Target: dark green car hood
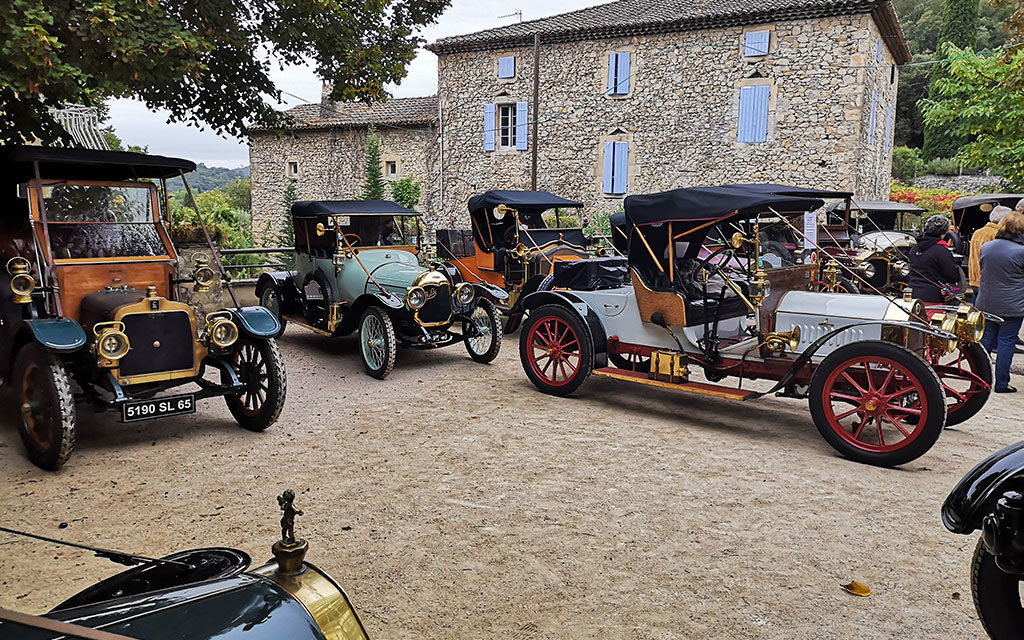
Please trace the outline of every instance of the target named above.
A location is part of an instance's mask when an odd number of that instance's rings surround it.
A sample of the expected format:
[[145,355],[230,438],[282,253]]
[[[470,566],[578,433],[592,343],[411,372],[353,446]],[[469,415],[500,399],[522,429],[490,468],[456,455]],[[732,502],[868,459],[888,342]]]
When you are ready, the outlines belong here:
[[[324,640],[324,636],[303,606],[272,582],[247,574],[241,574],[230,578],[194,584],[184,587],[52,612],[45,617],[145,640]],[[55,633],[0,623],[0,636],[6,640],[40,640],[58,637]]]

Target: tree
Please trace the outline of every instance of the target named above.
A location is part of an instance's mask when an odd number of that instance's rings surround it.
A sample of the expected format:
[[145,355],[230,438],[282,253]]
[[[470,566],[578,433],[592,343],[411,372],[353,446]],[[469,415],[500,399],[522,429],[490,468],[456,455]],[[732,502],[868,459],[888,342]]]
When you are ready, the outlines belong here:
[[364,181],[359,199],[366,200],[384,200],[385,185],[382,174],[380,152],[380,138],[372,124],[368,128],[366,139],[366,150],[364,176]]
[[412,34],[421,26],[433,23],[451,0],[240,0],[178,0],[171,2],[128,0],[5,0],[0,7],[0,144],[37,137],[45,143],[69,138],[47,109],[64,104],[96,105],[109,97],[133,97],[171,112],[170,120],[208,126],[220,134],[243,135],[248,126],[278,127],[286,121],[274,108],[282,95],[269,78],[270,65],[313,63],[319,76],[333,87],[330,98],[338,100],[383,98],[385,84],[401,80],[422,39]]
[[391,187],[392,198],[394,202],[408,209],[415,209],[419,202],[421,194],[421,180],[409,176],[392,182]]
[[[950,57],[950,52],[956,48],[974,48],[976,39],[979,5],[979,0],[946,0],[945,3],[936,54],[939,60]],[[938,158],[951,158],[967,140],[947,128],[937,128],[925,122],[923,156],[926,161]],[[929,90],[929,98],[935,98],[938,92],[938,85],[945,79],[948,67],[946,63],[939,63],[933,66]]]
[[247,211],[251,211],[252,196],[251,195],[251,181],[247,178],[239,178],[221,187],[221,189],[225,194],[229,204],[231,207]]

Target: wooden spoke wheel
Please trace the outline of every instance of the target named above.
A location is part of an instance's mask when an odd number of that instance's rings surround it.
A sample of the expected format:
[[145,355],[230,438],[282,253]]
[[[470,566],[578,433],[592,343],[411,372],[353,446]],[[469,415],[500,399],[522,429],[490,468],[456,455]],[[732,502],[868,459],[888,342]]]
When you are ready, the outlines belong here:
[[993,373],[991,362],[985,349],[979,344],[962,344],[952,353],[930,349],[926,349],[926,358],[939,377],[946,397],[948,417],[946,422],[947,427],[962,423],[977,414],[986,403],[992,391]]
[[242,338],[238,341],[232,354],[230,363],[238,378],[244,386],[244,390],[236,395],[226,396],[227,406],[239,425],[246,429],[261,432],[277,421],[284,404],[286,393],[286,376],[283,359],[274,339],[259,340]]
[[590,375],[593,366],[594,350],[590,331],[576,312],[559,305],[545,305],[532,312],[524,324],[520,337],[520,355],[523,368],[533,384],[542,391],[553,395],[566,396],[578,389]]
[[[479,298],[469,317],[478,336],[465,338],[465,343],[468,354],[475,362],[488,363],[494,360],[500,351],[502,340],[502,327],[500,315],[496,307],[490,300]],[[463,334],[467,334],[472,329],[469,322],[463,322]]]
[[12,382],[21,416],[19,431],[30,460],[39,467],[48,470],[57,470],[68,460],[74,448],[76,436],[76,416],[73,393],[63,364],[51,353],[38,344],[28,344],[18,352],[13,369]]
[[906,463],[924,454],[935,443],[945,425],[946,415],[945,399],[939,379],[926,362],[912,352],[898,345],[877,341],[864,341],[840,347],[817,366],[811,380],[809,399],[812,416],[820,433],[841,454],[859,462],[881,466],[892,466]]

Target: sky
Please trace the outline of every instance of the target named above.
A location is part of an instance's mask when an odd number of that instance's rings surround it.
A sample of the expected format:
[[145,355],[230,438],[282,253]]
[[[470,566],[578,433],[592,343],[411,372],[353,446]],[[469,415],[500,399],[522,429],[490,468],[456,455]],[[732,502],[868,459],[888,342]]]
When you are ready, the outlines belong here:
[[[179,123],[167,124],[168,112],[150,111],[141,101],[121,99],[110,104],[111,121],[117,133],[126,144],[148,147],[149,153],[182,157],[211,166],[234,168],[248,165],[248,149],[244,140],[219,136],[211,131]],[[605,0],[559,0],[555,2],[540,0],[454,0],[448,10],[444,12],[436,23],[423,29],[420,34],[428,42],[444,37],[469,33],[519,21],[519,15],[509,15],[521,10],[523,20],[535,19],[601,3]],[[388,86],[389,93],[396,97],[426,96],[437,92],[437,56],[421,48],[409,67],[407,77],[397,86]],[[321,94],[321,82],[310,67],[290,67],[282,71],[274,69],[270,76],[280,90],[300,96],[302,100],[287,96],[282,109],[304,102],[318,102]]]

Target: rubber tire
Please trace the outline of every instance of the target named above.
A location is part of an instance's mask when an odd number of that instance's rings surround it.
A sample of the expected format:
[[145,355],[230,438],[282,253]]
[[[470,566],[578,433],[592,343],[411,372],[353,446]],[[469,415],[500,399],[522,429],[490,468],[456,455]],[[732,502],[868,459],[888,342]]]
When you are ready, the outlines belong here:
[[980,371],[978,375],[989,385],[988,389],[973,396],[959,409],[947,415],[946,426],[947,428],[964,422],[976,415],[986,404],[992,392],[993,378],[993,371],[992,364],[985,349],[979,344],[973,343],[966,346],[971,358],[980,363]]
[[782,262],[782,266],[790,266],[796,264],[793,254],[782,242],[768,240],[761,243],[762,255],[770,253],[773,253],[779,256]]
[[[563,397],[570,395],[586,382],[591,374],[595,357],[593,342],[590,330],[576,312],[557,304],[548,304],[533,310],[524,322],[520,332],[520,354],[521,364],[527,376],[538,390],[548,394]],[[552,316],[560,318],[572,329],[580,343],[580,364],[575,378],[570,382],[561,386],[553,386],[546,383],[535,375],[528,361],[529,346],[527,342],[532,328],[542,320]]]
[[982,539],[979,538],[972,561],[971,570],[972,591],[975,607],[984,628],[992,640],[1019,640],[1024,626],[1024,609],[1021,602],[1020,589],[1020,577],[1006,573],[996,565],[994,557],[985,549]]
[[545,276],[544,278],[539,284],[535,291],[548,291],[553,290],[554,286],[554,274],[552,273]]
[[[390,374],[395,364],[397,345],[393,324],[387,313],[374,305],[365,310],[360,319],[358,336],[359,342],[359,353],[365,372],[372,377],[382,380]],[[362,342],[362,328],[366,320],[371,315],[378,317],[384,325],[385,339],[385,361],[381,368],[377,369],[372,368],[363,355]]]
[[[944,429],[946,420],[945,397],[939,378],[927,362],[915,353],[899,345],[873,340],[853,343],[839,348],[827,356],[815,369],[810,382],[808,399],[812,418],[820,434],[833,448],[845,457],[860,463],[883,467],[890,467],[905,464],[925,454],[936,442]],[[936,407],[941,407],[942,411],[929,411],[928,423],[914,440],[905,447],[894,451],[882,453],[864,451],[853,446],[834,432],[825,415],[822,394],[825,382],[830,372],[838,365],[852,358],[876,355],[890,359],[906,367],[920,381],[926,396],[925,401]]]
[[[480,354],[475,353],[471,347],[468,338],[463,341],[468,354],[474,361],[485,364],[491,362],[498,356],[502,343],[503,328],[500,314],[495,305],[489,300],[485,298],[479,298],[477,302],[476,306],[484,309],[488,316],[488,322],[491,333],[491,343],[488,349],[484,353]],[[468,322],[463,322],[463,332],[466,332],[469,324]]]
[[265,402],[255,414],[250,414],[245,411],[241,401],[241,395],[225,396],[227,406],[232,415],[241,427],[249,431],[260,432],[265,430],[278,420],[285,402],[287,387],[287,377],[283,358],[274,338],[263,339],[265,340],[242,338],[235,344],[235,351],[246,345],[251,345],[258,351],[267,368],[267,389]]
[[[12,382],[20,416],[19,431],[29,459],[37,466],[46,470],[55,471],[64,465],[74,450],[77,431],[76,413],[73,392],[64,366],[58,358],[38,344],[31,343],[24,346],[17,354],[13,367]],[[49,433],[50,446],[41,449],[30,435],[21,410],[23,381],[27,371],[32,364],[41,369],[44,377],[43,400],[49,410],[47,429]]]
[[836,291],[836,293],[841,293],[860,294],[859,288],[850,280],[842,276],[837,276],[836,283],[838,288],[846,289],[843,291]]
[[[280,330],[273,337],[278,338],[284,334],[287,324],[287,320],[280,314],[280,302],[281,298],[279,289],[275,285],[271,285],[264,288],[260,293],[259,304],[273,313],[278,320],[281,326]],[[277,303],[272,302],[270,296],[276,297]]]

